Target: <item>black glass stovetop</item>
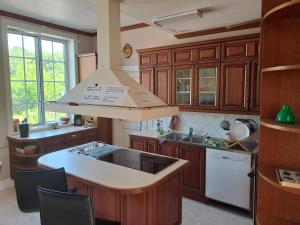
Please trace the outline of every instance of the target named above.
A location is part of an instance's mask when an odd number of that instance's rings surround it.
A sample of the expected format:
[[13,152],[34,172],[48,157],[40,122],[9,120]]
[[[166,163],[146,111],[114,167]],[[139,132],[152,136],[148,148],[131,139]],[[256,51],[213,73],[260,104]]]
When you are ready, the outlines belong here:
[[177,161],[179,161],[177,159],[164,157],[162,156],[154,155],[137,151],[130,150],[128,149],[122,148],[100,157],[98,157],[98,161],[99,160],[111,163],[130,168],[137,170],[142,171],[153,174],[155,174],[159,172]]

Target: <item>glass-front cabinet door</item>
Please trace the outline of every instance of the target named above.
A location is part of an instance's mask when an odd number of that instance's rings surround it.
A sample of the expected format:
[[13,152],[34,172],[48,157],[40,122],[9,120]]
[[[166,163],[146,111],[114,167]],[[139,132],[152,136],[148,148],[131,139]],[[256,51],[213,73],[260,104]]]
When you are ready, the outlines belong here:
[[193,66],[176,66],[178,67],[174,67],[173,76],[173,87],[175,87],[175,90],[173,98],[174,98],[174,102],[176,105],[187,106],[189,106],[188,107],[192,105],[192,101],[193,81],[193,75],[194,69],[193,71]]
[[205,64],[203,65],[198,65],[196,68],[196,97],[195,95],[196,102],[196,106],[199,108],[215,109],[219,108],[219,73],[220,75],[219,69],[219,65],[215,64]]

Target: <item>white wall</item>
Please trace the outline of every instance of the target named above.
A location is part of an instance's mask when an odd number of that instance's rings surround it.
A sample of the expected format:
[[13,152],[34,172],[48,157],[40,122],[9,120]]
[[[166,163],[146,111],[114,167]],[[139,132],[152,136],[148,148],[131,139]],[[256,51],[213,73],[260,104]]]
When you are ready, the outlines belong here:
[[82,35],[77,35],[78,41],[78,54],[88,53],[95,52],[96,52],[95,42],[95,38],[93,37]]

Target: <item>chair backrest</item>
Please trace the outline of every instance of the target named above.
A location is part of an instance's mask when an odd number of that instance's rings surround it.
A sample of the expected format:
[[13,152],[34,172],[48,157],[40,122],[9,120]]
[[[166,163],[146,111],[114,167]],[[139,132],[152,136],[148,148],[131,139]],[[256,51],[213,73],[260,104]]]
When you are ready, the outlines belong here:
[[59,192],[42,188],[38,188],[40,203],[40,211],[41,225],[94,225],[95,221],[93,216],[92,205],[91,200],[89,196],[79,195],[63,192]]
[[27,213],[32,212],[38,212],[40,208],[39,206],[38,187],[41,187],[54,190],[65,192],[68,190],[66,176],[64,168],[44,171],[16,172],[14,174],[16,193],[18,205],[20,210]]

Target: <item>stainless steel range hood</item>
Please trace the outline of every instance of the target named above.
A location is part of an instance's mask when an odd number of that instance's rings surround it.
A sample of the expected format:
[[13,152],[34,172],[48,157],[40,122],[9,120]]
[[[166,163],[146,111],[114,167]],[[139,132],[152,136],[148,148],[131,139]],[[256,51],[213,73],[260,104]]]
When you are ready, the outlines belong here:
[[169,106],[164,102],[144,88],[137,82],[121,70],[120,61],[120,0],[97,0],[97,5],[98,25],[97,29],[98,57],[98,70],[92,74],[85,80],[69,91],[60,99],[56,102],[51,102],[46,104],[46,110],[51,111],[111,118],[129,120],[146,120],[176,115],[179,113],[178,107]]

